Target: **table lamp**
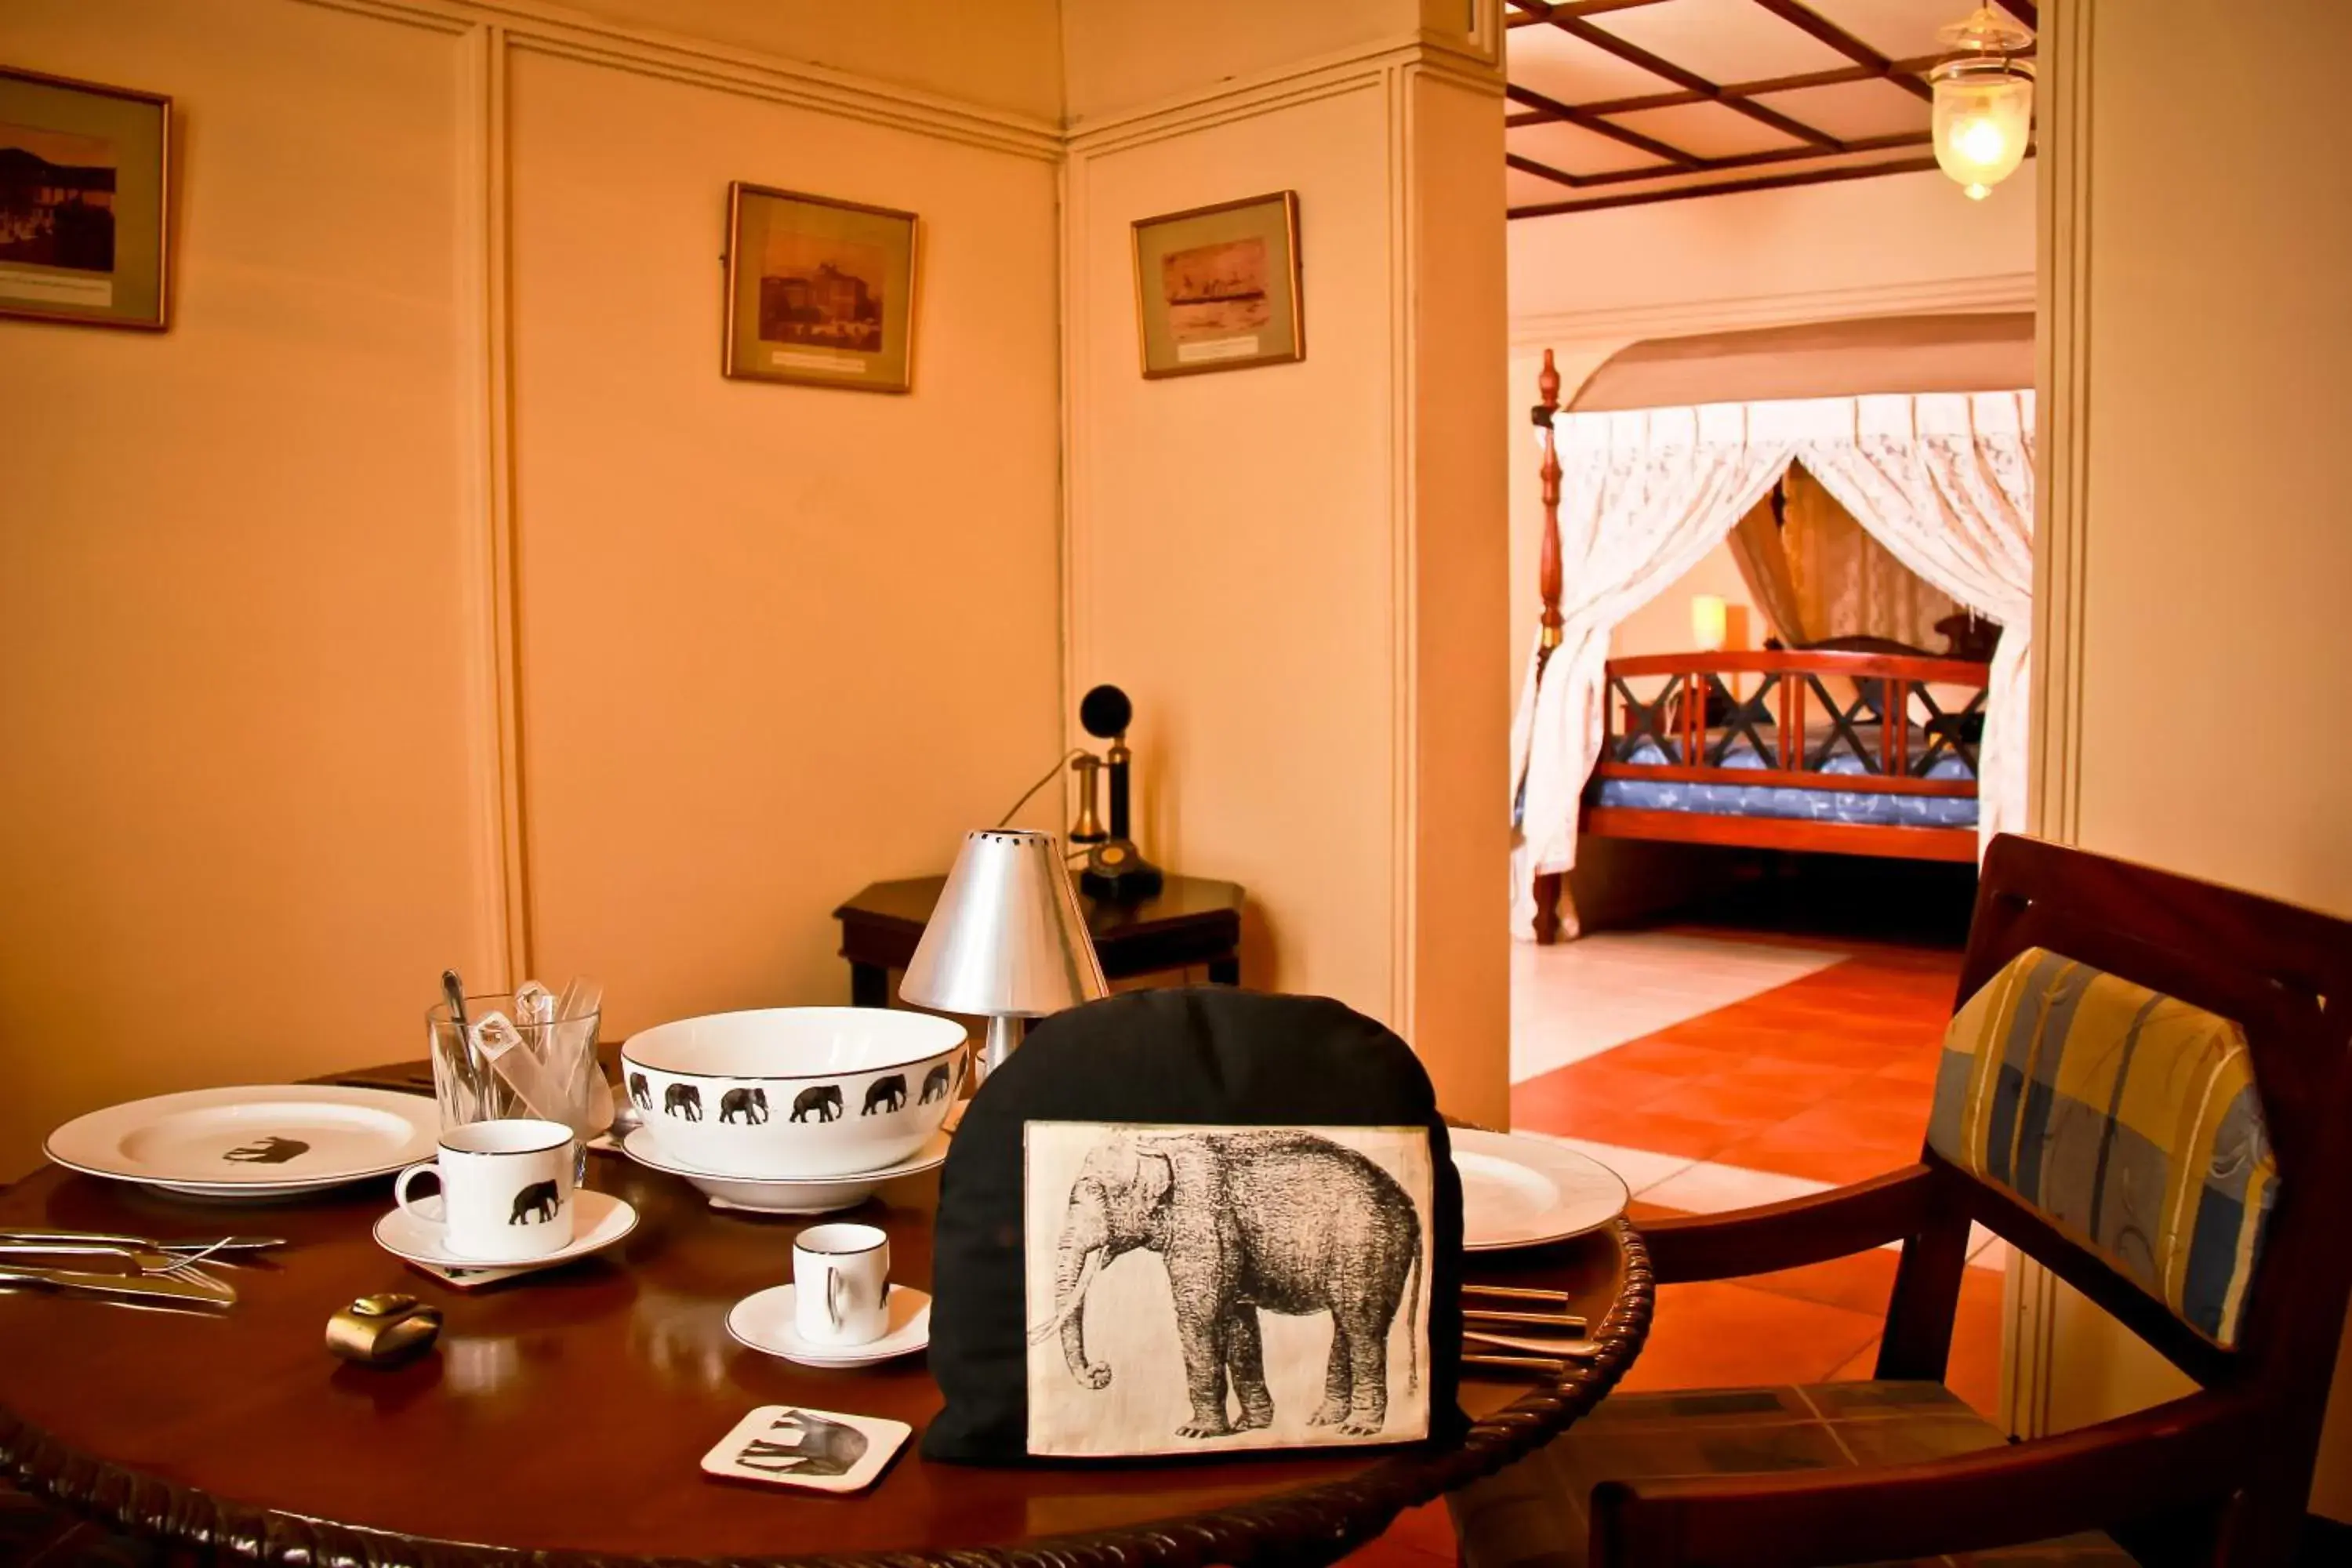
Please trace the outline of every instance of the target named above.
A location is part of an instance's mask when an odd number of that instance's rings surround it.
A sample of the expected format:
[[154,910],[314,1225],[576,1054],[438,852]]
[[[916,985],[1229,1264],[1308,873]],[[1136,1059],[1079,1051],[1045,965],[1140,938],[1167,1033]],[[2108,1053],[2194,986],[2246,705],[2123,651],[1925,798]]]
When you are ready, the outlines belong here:
[[970,832],[901,980],[900,998],[926,1008],[988,1018],[986,1045],[972,1078],[975,1085],[1002,1064],[1021,1037],[1018,1020],[1046,1016],[1108,994],[1107,984],[1055,837],[1034,831],[992,829]]

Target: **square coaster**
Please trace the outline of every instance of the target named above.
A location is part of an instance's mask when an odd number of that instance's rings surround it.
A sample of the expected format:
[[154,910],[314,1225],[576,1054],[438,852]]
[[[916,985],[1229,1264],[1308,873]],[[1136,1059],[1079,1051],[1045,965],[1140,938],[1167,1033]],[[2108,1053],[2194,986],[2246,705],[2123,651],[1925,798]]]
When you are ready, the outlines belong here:
[[535,1262],[514,1266],[487,1265],[477,1267],[454,1268],[418,1259],[403,1259],[408,1267],[459,1289],[474,1289],[538,1271],[553,1265],[547,1262]]
[[842,1494],[863,1489],[874,1481],[912,1434],[911,1426],[891,1419],[826,1412],[780,1405],[752,1410],[700,1462],[705,1473],[723,1479],[757,1481]]

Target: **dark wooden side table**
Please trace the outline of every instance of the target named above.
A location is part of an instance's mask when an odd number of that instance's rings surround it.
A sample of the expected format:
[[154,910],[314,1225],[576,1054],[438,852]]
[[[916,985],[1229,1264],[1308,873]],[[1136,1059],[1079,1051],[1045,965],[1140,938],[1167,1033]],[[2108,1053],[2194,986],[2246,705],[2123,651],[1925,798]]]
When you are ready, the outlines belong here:
[[[1112,981],[1202,964],[1212,984],[1239,985],[1241,977],[1238,950],[1244,888],[1232,882],[1169,876],[1160,893],[1139,901],[1117,905],[1080,896],[1089,931],[1107,977]],[[851,964],[853,1004],[863,1006],[887,1005],[890,970],[904,970],[946,882],[944,875],[872,883],[835,911],[842,926],[841,955]]]

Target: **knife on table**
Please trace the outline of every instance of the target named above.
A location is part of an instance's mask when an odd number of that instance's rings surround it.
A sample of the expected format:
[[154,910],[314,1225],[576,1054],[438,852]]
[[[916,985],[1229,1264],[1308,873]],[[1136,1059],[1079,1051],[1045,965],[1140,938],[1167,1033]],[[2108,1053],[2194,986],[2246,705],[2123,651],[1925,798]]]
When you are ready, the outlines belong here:
[[164,1273],[182,1260],[162,1252],[117,1242],[73,1238],[46,1240],[0,1238],[0,1268],[18,1259],[37,1263],[41,1259],[92,1258],[128,1262],[135,1273]]
[[158,1251],[174,1248],[215,1254],[261,1251],[288,1245],[284,1237],[255,1236],[231,1236],[214,1240],[177,1240],[167,1242],[143,1237],[47,1227],[0,1226],[0,1242],[57,1242],[96,1245]]
[[25,1286],[163,1304],[226,1308],[235,1299],[207,1288],[173,1278],[94,1273],[16,1265],[0,1266],[0,1289]]

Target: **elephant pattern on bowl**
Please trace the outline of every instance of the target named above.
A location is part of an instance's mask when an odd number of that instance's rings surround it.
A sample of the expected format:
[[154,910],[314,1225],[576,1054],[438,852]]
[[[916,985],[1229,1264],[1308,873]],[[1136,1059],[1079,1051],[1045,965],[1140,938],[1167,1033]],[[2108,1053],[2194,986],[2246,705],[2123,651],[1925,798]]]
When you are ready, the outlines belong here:
[[[1420,1438],[1429,1432],[1427,1239],[1433,1231],[1434,1185],[1425,1128],[1148,1128],[1106,1123],[1031,1122],[1024,1149],[1025,1260],[1029,1292],[1028,1452],[1038,1456],[1192,1452],[1216,1439],[1219,1447],[1297,1447]],[[1133,1250],[1158,1254],[1162,1270],[1123,1269],[1094,1320],[1136,1364],[1120,1368],[1088,1347],[1089,1302],[1112,1263]],[[1116,1379],[1140,1384],[1121,1400],[1102,1397]]]
[[759,1125],[766,1122],[770,1116],[765,1089],[738,1087],[728,1090],[721,1096],[719,1120],[722,1123],[740,1121],[747,1125]]
[[688,1121],[698,1121],[703,1120],[699,1089],[692,1084],[674,1083],[667,1086],[664,1095],[663,1114],[678,1117]]
[[793,1122],[806,1121],[813,1114],[819,1122],[830,1122],[843,1115],[843,1094],[838,1085],[820,1085],[803,1089],[795,1098],[790,1118]]
[[870,1116],[878,1112],[896,1112],[904,1109],[907,1101],[907,1082],[904,1073],[895,1073],[877,1079],[867,1086],[861,1110],[861,1116]]

